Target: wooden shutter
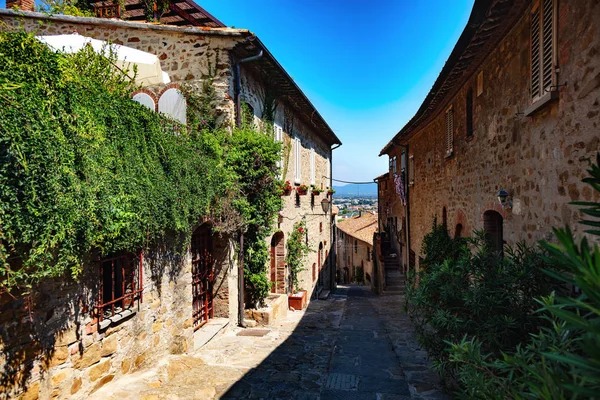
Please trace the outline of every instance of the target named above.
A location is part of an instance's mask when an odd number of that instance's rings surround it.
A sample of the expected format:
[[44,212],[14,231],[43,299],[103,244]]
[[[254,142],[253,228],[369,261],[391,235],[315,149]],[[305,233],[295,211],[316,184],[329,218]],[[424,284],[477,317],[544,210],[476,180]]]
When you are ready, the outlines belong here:
[[294,180],[296,184],[300,184],[301,178],[301,144],[300,140],[297,136],[294,141],[294,149],[295,167],[295,171]]
[[542,39],[542,96],[545,91],[549,91],[552,85],[553,57],[553,46],[554,26],[553,22],[554,16],[554,0],[544,0],[543,4]]
[[453,149],[453,110],[451,107],[446,113],[446,154],[448,154],[452,153]]
[[311,185],[315,185],[316,183],[315,158],[315,152],[314,147],[311,147],[310,158],[310,183]]
[[541,28],[540,11],[538,7],[531,15],[531,96],[533,100],[540,96],[540,32]]
[[531,14],[531,98],[534,101],[552,89],[554,79],[555,37],[555,0],[542,0],[540,5],[533,10]]

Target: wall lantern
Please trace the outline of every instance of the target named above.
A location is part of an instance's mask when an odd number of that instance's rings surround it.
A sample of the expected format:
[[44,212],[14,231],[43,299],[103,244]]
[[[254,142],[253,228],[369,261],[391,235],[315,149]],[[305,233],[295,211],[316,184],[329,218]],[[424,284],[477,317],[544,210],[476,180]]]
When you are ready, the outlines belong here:
[[324,213],[327,214],[329,210],[330,206],[330,202],[329,199],[325,198],[321,201],[321,205]]
[[509,197],[509,193],[505,190],[502,187],[497,194],[497,197],[500,204],[503,209],[511,209],[512,207],[512,201]]

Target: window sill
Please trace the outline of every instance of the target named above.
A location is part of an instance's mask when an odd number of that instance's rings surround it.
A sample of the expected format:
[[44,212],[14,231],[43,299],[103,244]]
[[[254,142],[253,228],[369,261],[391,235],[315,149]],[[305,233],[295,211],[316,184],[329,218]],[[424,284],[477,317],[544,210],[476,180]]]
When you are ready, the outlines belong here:
[[450,159],[454,156],[454,152],[453,151],[449,151],[451,152],[446,153],[445,157],[443,157],[447,160]]
[[548,104],[558,99],[558,90],[553,90],[546,93],[538,99],[526,109],[522,114],[527,117],[534,114],[543,108]]
[[127,319],[137,313],[135,310],[128,309],[117,313],[111,317],[100,321],[98,326],[99,330],[103,330],[107,328],[112,325],[113,326],[126,319]]

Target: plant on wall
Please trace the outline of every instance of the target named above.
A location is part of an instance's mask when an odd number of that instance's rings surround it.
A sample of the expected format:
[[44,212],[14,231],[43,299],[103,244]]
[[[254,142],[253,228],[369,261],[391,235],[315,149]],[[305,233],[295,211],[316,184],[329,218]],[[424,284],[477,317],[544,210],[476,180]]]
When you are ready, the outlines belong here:
[[288,266],[293,287],[295,292],[302,290],[299,286],[298,274],[303,270],[303,263],[305,258],[310,251],[310,247],[306,243],[306,237],[307,233],[306,228],[306,220],[302,220],[299,222],[295,223],[291,233],[286,243],[287,251],[285,261]]

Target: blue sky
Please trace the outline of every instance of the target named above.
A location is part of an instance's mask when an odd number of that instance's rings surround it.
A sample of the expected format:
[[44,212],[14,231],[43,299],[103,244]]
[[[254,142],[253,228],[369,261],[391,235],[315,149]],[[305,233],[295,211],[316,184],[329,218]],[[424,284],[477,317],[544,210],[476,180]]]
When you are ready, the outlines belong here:
[[370,1],[348,0],[199,0],[198,3],[228,26],[249,29],[256,33],[282,65],[300,86],[344,144],[334,151],[333,178],[352,181],[369,181],[387,170],[387,157],[378,157],[379,151],[415,113],[433,84],[467,22],[474,0],[374,0]]
[[[465,26],[474,0],[270,0],[195,0],[203,7],[228,26],[248,29],[256,33],[310,99],[344,144],[334,152],[333,178],[352,181],[369,181],[387,170],[387,157],[377,157],[380,150],[416,112],[435,80]],[[5,0],[0,0],[0,7],[4,7]]]

